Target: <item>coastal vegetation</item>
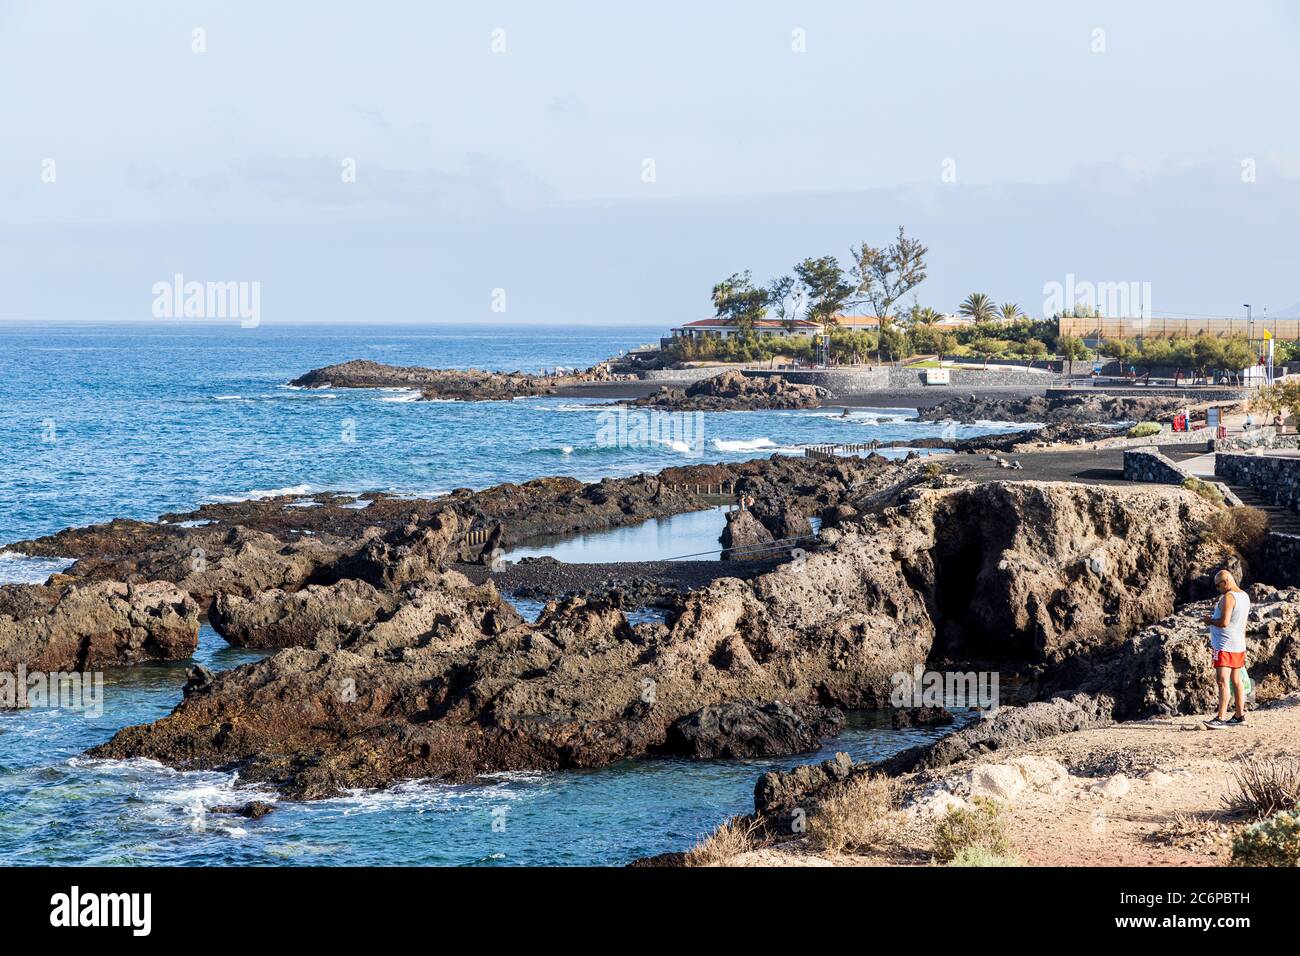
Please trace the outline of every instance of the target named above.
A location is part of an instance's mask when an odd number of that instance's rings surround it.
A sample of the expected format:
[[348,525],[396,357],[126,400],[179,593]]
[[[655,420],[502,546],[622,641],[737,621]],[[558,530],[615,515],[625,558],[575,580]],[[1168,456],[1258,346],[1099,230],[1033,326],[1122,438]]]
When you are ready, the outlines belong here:
[[935,821],[933,837],[935,859],[939,862],[952,863],[964,854],[978,853],[983,856],[1002,858],[1011,853],[1001,806],[989,797],[975,797],[968,806],[954,807]]
[[811,848],[828,853],[858,852],[885,847],[894,841],[902,824],[898,809],[895,781],[876,773],[852,778],[828,796],[817,807],[808,818],[808,841]]
[[1300,866],[1300,815],[1290,812],[1280,812],[1270,818],[1248,826],[1234,839],[1232,851],[1232,863],[1239,866],[1262,866],[1293,867]]

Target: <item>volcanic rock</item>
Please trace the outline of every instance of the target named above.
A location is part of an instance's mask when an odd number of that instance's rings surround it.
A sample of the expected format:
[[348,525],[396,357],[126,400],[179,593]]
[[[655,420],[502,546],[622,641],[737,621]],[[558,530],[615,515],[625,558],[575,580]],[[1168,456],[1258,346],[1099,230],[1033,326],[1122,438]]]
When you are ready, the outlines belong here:
[[695,382],[683,389],[664,386],[655,393],[629,403],[636,406],[678,411],[719,411],[818,408],[827,392],[820,387],[793,383],[781,376],[751,377],[733,369],[715,376]]
[[311,388],[395,388],[418,389],[422,399],[473,401],[511,400],[516,397],[552,394],[556,383],[546,377],[514,373],[491,372],[477,369],[447,370],[416,367],[397,367],[366,360],[353,360],[312,370],[289,383],[292,387]]
[[108,583],[55,588],[39,585],[0,585],[0,668],[11,672],[21,665],[31,672],[72,672],[158,660],[179,660],[190,656],[198,645],[199,609],[186,593],[165,581],[138,584]]
[[835,736],[843,726],[844,714],[840,710],[807,704],[787,705],[779,702],[759,705],[747,701],[708,706],[674,722],[669,729],[665,749],[668,753],[700,759],[731,758],[784,755],[817,750],[825,738]]

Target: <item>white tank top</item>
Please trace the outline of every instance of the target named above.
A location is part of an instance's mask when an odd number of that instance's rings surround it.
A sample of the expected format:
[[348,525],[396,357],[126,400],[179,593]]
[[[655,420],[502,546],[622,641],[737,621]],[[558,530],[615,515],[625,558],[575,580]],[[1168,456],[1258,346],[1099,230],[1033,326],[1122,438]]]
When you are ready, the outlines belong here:
[[[1222,627],[1210,625],[1212,650],[1241,653],[1246,651],[1245,627],[1251,604],[1249,596],[1243,591],[1238,590],[1230,592],[1235,600],[1231,615]],[[1215,607],[1214,617],[1220,617],[1224,602],[1222,595]]]

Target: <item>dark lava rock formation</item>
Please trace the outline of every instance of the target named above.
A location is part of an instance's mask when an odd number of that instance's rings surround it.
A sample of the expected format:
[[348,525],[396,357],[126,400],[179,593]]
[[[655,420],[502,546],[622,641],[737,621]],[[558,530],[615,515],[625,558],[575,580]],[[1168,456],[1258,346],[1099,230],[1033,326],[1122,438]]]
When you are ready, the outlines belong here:
[[510,400],[517,397],[554,394],[555,381],[549,377],[529,375],[517,372],[505,373],[475,369],[453,370],[391,366],[367,360],[353,360],[312,370],[290,382],[290,386],[307,388],[399,388],[419,390],[423,399],[470,401]]
[[1173,397],[1114,397],[1103,394],[1060,396],[1036,396],[1020,399],[1004,399],[972,396],[949,399],[919,413],[918,420],[935,421],[954,420],[967,423],[984,420],[999,421],[1084,424],[1129,421],[1147,421],[1168,422],[1188,407],[1188,399]]
[[135,585],[105,582],[86,585],[0,585],[0,671],[13,672],[21,665],[31,672],[91,671],[108,666],[134,664],[156,660],[179,660],[189,657],[198,646],[199,608],[184,591],[163,581]]
[[[1179,488],[1116,489],[1028,482],[914,487],[881,513],[824,533],[820,549],[747,580],[722,578],[686,596],[670,623],[631,626],[613,601],[574,598],[548,607],[535,624],[522,623],[489,583],[479,588],[452,571],[405,586],[392,613],[378,601],[369,622],[334,625],[325,595],[263,595],[246,610],[240,627],[262,623],[276,633],[296,633],[296,615],[327,623],[310,643],[196,683],[173,714],[153,724],[125,729],[93,754],[110,757],[149,757],[174,766],[235,768],[245,780],[270,782],[299,797],[322,797],[353,787],[384,786],[412,776],[466,780],[488,771],[596,766],[685,744],[684,729],[698,724],[701,751],[722,752],[811,741],[792,730],[751,729],[757,711],[735,719],[692,717],[713,706],[786,704],[850,708],[887,702],[892,676],[942,653],[1054,665],[1114,652],[1134,630],[1169,615],[1178,599],[1196,595],[1223,556],[1204,532],[1214,507]],[[348,606],[368,593],[342,581],[330,586]]]
[[827,392],[816,386],[793,383],[780,376],[762,377],[749,377],[736,370],[728,370],[716,376],[696,382],[683,389],[664,386],[658,392],[630,403],[637,406],[678,411],[713,411],[799,409],[819,407]]

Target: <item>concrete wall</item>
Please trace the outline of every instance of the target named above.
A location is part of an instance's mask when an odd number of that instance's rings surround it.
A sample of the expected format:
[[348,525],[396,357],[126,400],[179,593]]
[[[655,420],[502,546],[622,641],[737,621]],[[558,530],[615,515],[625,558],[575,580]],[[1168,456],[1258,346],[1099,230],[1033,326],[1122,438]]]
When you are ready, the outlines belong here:
[[1260,455],[1220,453],[1216,455],[1215,474],[1230,483],[1248,486],[1271,502],[1300,514],[1300,457],[1273,457]]
[[728,369],[724,366],[707,366],[681,369],[646,370],[637,374],[641,379],[667,385],[686,385],[717,376]]
[[792,382],[816,385],[827,389],[834,397],[844,397],[888,390],[930,390],[959,392],[979,389],[1016,387],[1045,389],[1056,380],[1052,374],[1021,368],[991,367],[987,370],[949,368],[950,385],[928,385],[924,380],[926,369],[887,366],[856,366],[822,369],[799,369],[795,370],[747,369],[744,374],[754,377],[782,376]]

